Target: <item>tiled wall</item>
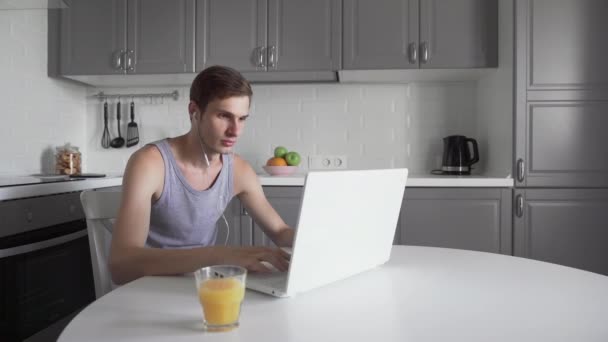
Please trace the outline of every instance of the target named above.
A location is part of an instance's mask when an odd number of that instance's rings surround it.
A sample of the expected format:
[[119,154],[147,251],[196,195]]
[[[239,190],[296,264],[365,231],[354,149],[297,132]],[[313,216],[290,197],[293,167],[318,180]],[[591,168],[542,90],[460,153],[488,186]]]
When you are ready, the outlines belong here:
[[[346,155],[349,168],[357,169],[395,167],[408,167],[413,173],[423,173],[440,166],[442,149],[442,137],[451,134],[476,135],[476,82],[459,82],[455,83],[441,83],[386,85],[323,84],[289,85],[254,85],[254,96],[251,109],[251,116],[235,150],[259,171],[277,145],[282,145],[299,152],[302,156],[319,155]],[[181,97],[178,101],[168,100],[156,101],[136,99],[136,114],[139,125],[142,144],[169,136],[175,136],[187,132],[190,125],[187,112],[188,88],[178,88]],[[129,156],[136,149],[103,150],[99,144],[103,129],[101,104],[97,99],[89,98],[87,108],[87,156],[86,163],[89,171],[122,171]],[[90,94],[102,90],[107,93],[128,93],[167,92],[174,88],[159,88],[137,89],[114,88],[90,90]],[[116,123],[113,119],[110,124],[111,133],[116,136]],[[115,118],[115,105],[111,105],[110,117]],[[123,98],[123,114],[127,107]]]
[[47,10],[0,10],[0,155],[2,156],[0,164],[0,175],[29,174],[51,171],[52,167],[54,147],[68,142],[85,148],[85,136],[84,132],[86,100],[84,87],[68,82],[47,78]]

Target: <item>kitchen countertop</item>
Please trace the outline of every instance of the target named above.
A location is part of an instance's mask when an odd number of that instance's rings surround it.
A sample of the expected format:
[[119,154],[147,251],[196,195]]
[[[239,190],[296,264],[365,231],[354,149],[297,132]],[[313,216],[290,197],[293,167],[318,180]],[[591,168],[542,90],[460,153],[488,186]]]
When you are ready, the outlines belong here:
[[5,187],[0,188],[0,201],[22,198],[40,196],[53,194],[80,191],[91,189],[104,188],[118,186],[122,185],[122,175],[109,175],[102,178],[91,178],[76,180],[72,180],[64,182],[54,182],[25,185]]
[[[118,186],[122,186],[122,177],[119,173],[102,178],[92,178],[81,180],[77,180],[66,182],[59,182],[17,186],[0,188],[0,201],[21,198],[47,195],[52,194]],[[407,187],[495,187],[508,188],[514,186],[514,180],[509,177],[499,177],[472,175],[473,176],[440,176],[424,174],[413,174],[408,177],[407,183]],[[260,182],[264,186],[304,186],[305,174],[297,174],[288,176],[279,176],[259,175]]]
[[[473,175],[469,176],[452,176],[421,174],[413,174],[408,176],[406,187],[507,187],[509,188],[514,186],[514,182],[513,178],[507,177],[500,177]],[[288,176],[277,176],[259,175],[260,182],[264,186],[304,186],[305,174],[297,174]]]

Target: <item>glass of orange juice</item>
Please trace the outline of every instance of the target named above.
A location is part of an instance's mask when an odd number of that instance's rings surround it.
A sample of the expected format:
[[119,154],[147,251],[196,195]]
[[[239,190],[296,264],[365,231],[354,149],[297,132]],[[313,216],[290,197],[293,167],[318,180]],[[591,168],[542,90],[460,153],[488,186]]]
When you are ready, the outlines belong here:
[[244,298],[247,270],[243,267],[228,265],[219,265],[201,268],[194,273],[199,298],[203,311],[203,322],[206,330],[213,331],[222,331],[229,330],[238,326],[241,308],[241,304]]

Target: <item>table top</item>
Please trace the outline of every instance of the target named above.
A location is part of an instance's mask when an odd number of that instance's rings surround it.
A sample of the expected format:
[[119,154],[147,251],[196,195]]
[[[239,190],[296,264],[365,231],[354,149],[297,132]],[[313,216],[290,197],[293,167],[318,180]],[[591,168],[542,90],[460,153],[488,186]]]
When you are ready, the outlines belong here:
[[240,327],[228,332],[214,333],[202,331],[202,314],[192,277],[145,277],[118,288],[93,303],[76,316],[59,337],[59,342],[80,341],[266,341],[346,341],[350,340],[389,341],[608,341],[608,277],[593,273],[543,262],[495,254],[451,249],[405,246],[393,246],[390,261],[380,267],[290,298],[276,298],[248,290],[242,308]]

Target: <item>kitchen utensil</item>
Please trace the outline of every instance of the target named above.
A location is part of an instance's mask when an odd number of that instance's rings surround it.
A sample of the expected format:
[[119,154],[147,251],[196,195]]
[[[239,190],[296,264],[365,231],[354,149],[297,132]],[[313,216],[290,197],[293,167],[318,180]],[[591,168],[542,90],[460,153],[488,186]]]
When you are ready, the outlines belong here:
[[108,106],[107,101],[106,101],[103,108],[104,114],[104,128],[102,136],[101,143],[102,147],[106,149],[110,147],[111,139],[110,134],[108,128]]
[[121,124],[120,125],[121,115],[121,105],[120,100],[118,100],[117,105],[117,118],[118,136],[111,141],[110,146],[114,148],[119,148],[125,145],[125,140],[121,135],[121,128],[120,130]]
[[[471,171],[471,166],[479,161],[479,154],[477,142],[475,139],[460,135],[453,135],[443,138],[444,147],[441,170],[434,170],[430,172],[434,174],[453,175],[470,175]],[[473,156],[471,156],[469,145],[473,146]]]
[[129,147],[136,145],[139,143],[139,138],[138,127],[136,122],[134,122],[134,103],[135,102],[131,101],[130,106],[130,114],[131,122],[128,123],[127,129],[127,139],[126,146]]

